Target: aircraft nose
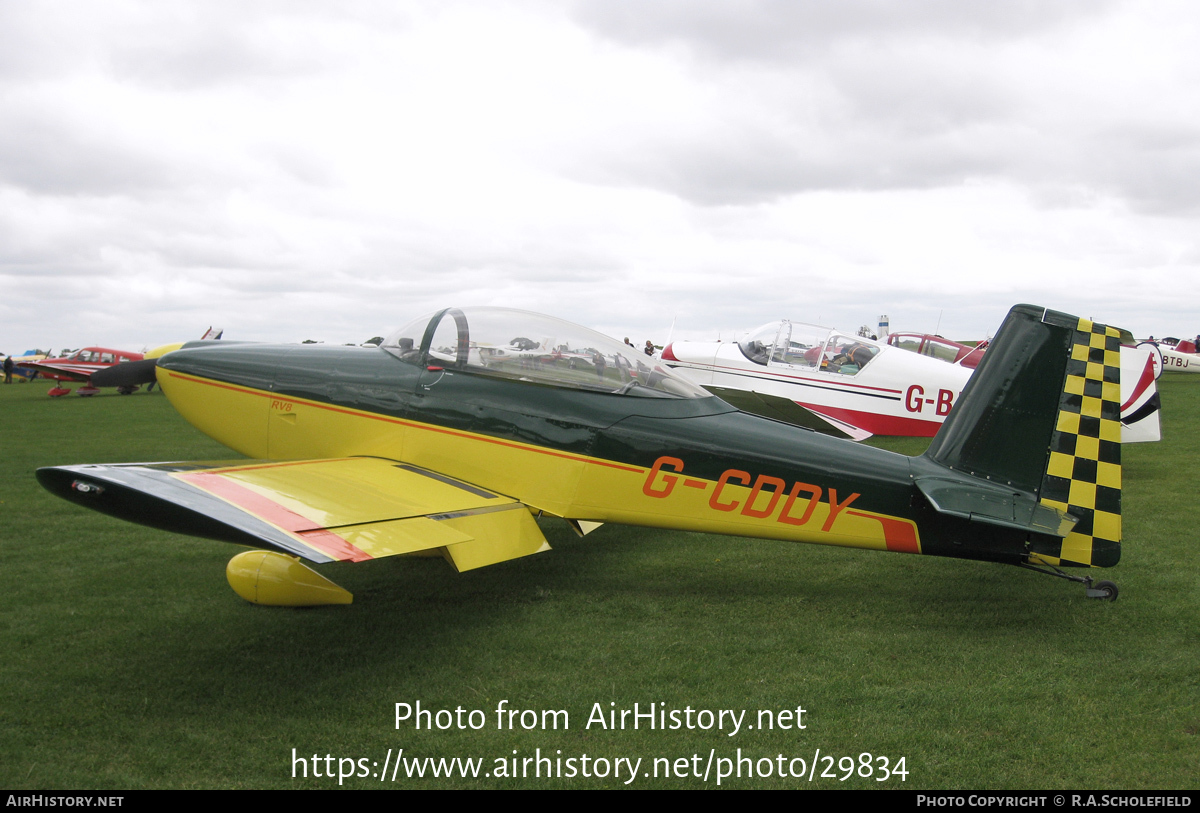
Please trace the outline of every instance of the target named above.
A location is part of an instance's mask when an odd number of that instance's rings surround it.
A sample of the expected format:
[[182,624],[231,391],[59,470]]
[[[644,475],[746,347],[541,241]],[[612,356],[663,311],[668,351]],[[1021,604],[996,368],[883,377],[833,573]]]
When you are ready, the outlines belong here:
[[171,352],[159,360],[159,366],[172,372],[259,389],[269,389],[281,364],[282,357],[287,351],[283,348],[248,344],[244,345],[222,343],[196,346],[185,345],[182,349]]

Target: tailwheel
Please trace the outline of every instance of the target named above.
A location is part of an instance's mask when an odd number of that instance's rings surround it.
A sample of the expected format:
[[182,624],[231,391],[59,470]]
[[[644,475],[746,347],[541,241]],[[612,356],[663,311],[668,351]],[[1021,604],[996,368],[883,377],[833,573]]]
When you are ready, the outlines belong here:
[[1118,594],[1118,587],[1113,581],[1104,580],[1088,586],[1086,593],[1087,597],[1113,602],[1117,600]]
[[1114,602],[1118,597],[1118,587],[1114,582],[1106,580],[1096,582],[1089,576],[1080,576],[1067,573],[1057,567],[1043,563],[1033,564],[1025,562],[1017,564],[1017,566],[1037,572],[1086,585],[1086,597]]

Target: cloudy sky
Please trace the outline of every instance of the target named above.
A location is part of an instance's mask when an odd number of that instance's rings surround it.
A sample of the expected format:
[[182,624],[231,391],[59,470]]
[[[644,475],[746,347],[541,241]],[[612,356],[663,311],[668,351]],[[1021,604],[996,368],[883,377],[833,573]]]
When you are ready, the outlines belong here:
[[102,344],[136,350],[198,335],[212,323],[236,339],[362,341],[445,305],[501,305],[543,311],[640,342],[675,337],[710,338],[783,317],[853,329],[888,313],[893,329],[935,330],[957,339],[991,334],[1013,302],[1032,302],[1157,335],[1200,332],[1200,5],[1184,1],[940,0],[553,0],[396,2],[0,0],[0,351]]

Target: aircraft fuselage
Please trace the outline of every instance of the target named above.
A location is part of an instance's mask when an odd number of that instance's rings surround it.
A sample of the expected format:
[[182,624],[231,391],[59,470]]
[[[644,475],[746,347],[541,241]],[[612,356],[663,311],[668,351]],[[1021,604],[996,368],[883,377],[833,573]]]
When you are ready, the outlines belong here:
[[1028,554],[1027,532],[980,526],[934,512],[915,487],[913,479],[929,466],[926,461],[827,437],[811,431],[738,411],[717,398],[670,399],[566,389],[461,370],[412,364],[380,348],[232,345],[178,350],[159,362],[158,379],[174,406],[192,423],[217,440],[254,459],[289,460],[370,456],[405,462],[505,494],[543,512],[573,520],[608,522],[1017,563]]

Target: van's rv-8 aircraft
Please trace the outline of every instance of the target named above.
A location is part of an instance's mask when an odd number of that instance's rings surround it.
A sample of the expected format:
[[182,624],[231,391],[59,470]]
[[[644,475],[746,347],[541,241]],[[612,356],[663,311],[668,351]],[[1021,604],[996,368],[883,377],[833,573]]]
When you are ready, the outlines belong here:
[[[234,590],[250,602],[291,606],[350,602],[351,595],[305,565],[435,551],[461,571],[533,554],[548,547],[534,516],[559,517],[583,533],[595,523],[620,523],[1014,564],[1085,584],[1089,597],[1116,599],[1115,584],[1070,573],[1070,568],[1113,567],[1121,557],[1119,330],[1058,312],[1022,304],[1012,309],[980,366],[925,454],[910,458],[739,410],[670,372],[663,364],[596,332],[552,318],[515,310],[450,308],[412,322],[376,348],[196,342],[111,375],[154,377],[186,420],[251,461],[65,466],[38,470],[45,488],[77,504],[154,527],[259,548],[234,557],[227,571]],[[546,355],[499,356],[486,349],[512,346],[513,337],[533,337],[577,364]]]
[[[810,324],[780,320],[750,331],[739,341],[709,342],[676,341],[663,348],[662,359],[676,372],[744,410],[797,423],[837,436],[861,440],[873,435],[933,437],[952,410],[985,351],[924,334],[890,334],[886,343]],[[1150,351],[1132,346],[1132,335],[1124,334],[1121,352],[1122,365],[1121,424],[1122,443],[1161,440],[1156,377]]]

